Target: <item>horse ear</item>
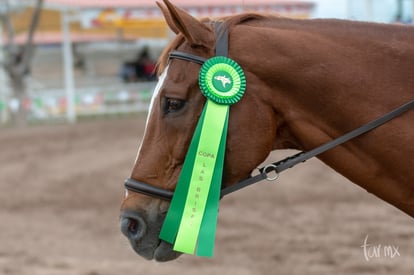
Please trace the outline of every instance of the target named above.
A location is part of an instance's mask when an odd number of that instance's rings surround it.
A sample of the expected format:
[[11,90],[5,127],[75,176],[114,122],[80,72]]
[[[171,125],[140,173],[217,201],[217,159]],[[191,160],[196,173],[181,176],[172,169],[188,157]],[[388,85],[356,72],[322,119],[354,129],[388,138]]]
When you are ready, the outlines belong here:
[[167,23],[171,30],[177,34],[182,33],[187,41],[191,46],[201,46],[210,47],[214,46],[214,35],[211,29],[185,11],[175,6],[168,0],[163,0],[166,7],[163,7],[161,3],[157,3],[165,17]]
[[160,9],[165,19],[167,24],[172,31],[176,34],[179,34],[180,31],[177,29],[174,23],[170,13],[168,9],[162,4],[157,1],[156,3]]

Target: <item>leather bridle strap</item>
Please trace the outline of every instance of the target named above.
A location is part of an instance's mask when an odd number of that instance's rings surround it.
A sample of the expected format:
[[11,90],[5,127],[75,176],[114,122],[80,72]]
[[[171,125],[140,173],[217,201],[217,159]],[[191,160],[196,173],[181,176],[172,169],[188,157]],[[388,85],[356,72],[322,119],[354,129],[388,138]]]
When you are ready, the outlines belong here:
[[126,179],[124,184],[126,189],[134,192],[158,198],[169,201],[172,199],[174,192],[172,191],[157,187],[154,186],[131,178],[127,178],[129,179]]
[[[125,180],[125,188],[131,191],[155,197],[166,200],[171,200],[173,196],[174,192],[172,191],[156,187],[152,185],[130,178]],[[216,56],[228,56],[228,28],[221,22],[214,22],[214,28],[216,36],[216,50],[215,52]],[[206,58],[191,54],[180,51],[174,50],[169,55],[169,59],[179,59],[184,61],[191,62],[198,64],[203,65],[207,59]]]
[[[375,128],[393,119],[414,107],[414,99],[387,114],[369,123],[346,134],[338,138],[324,144],[308,152],[302,152],[279,161],[265,166],[266,167],[259,168],[259,174],[248,178],[228,187],[223,188],[221,191],[221,197],[258,182],[265,179],[272,180],[277,178],[279,173],[298,164],[323,153],[352,139],[374,129]],[[125,181],[125,188],[132,191],[167,200],[171,200],[173,195],[173,191],[162,189],[130,178]],[[272,172],[276,173],[276,176],[268,176]]]
[[277,173],[279,173],[298,164],[323,153],[352,139],[357,137],[378,127],[393,119],[414,107],[414,100],[411,101],[376,119],[350,132],[320,146],[310,151],[306,152],[302,152],[295,155],[286,159],[281,162],[274,163],[271,167],[267,169],[267,172],[274,171]]
[[172,51],[169,55],[169,59],[179,59],[190,62],[196,63],[201,65],[205,64],[203,63],[208,59],[180,51]]
[[[300,152],[277,162],[266,165],[265,167],[259,168],[259,174],[241,181],[231,186],[222,189],[221,195],[224,196],[245,187],[258,182],[264,179],[271,180],[277,179],[280,173],[285,170],[293,167],[300,163],[307,161],[307,160],[323,153],[350,140],[370,131],[377,127],[382,125],[402,114],[414,107],[414,100],[413,100],[399,107],[375,120],[372,121],[348,133],[307,152]],[[275,173],[275,175],[269,176],[271,173]]]
[[[348,133],[307,152],[301,152],[277,162],[269,164],[259,169],[259,174],[248,178],[228,187],[221,189],[221,197],[258,182],[265,179],[270,180],[276,180],[281,172],[298,164],[323,153],[352,139],[372,130],[377,127],[393,119],[414,107],[414,99],[390,112]],[[143,182],[128,178],[125,182],[125,188],[134,192],[140,193],[166,200],[171,200],[173,196],[174,192],[172,191],[153,186]],[[216,34],[218,38],[216,46],[216,55],[227,56],[228,52],[228,29],[218,21],[215,25]],[[180,59],[185,61],[192,62],[202,65],[208,59],[179,51],[172,51],[170,54],[170,59]]]

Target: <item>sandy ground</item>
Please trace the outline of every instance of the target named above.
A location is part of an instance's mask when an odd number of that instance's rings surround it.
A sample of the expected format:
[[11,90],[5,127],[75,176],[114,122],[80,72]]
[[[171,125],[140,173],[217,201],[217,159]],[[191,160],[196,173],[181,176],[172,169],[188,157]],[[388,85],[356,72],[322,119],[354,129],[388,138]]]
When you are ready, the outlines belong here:
[[[0,275],[48,275],[177,274],[235,274],[239,275],[256,274],[399,274],[414,274],[414,220],[406,215],[369,194],[340,176],[317,160],[312,160],[283,174],[275,185],[264,182],[246,189],[224,199],[221,204],[215,257],[211,259],[183,256],[174,262],[161,264],[144,260],[135,254],[119,231],[118,222],[119,207],[123,192],[123,179],[129,175],[143,130],[144,116],[130,118],[85,122],[76,125],[38,126],[25,129],[0,129]],[[374,258],[365,259],[363,245],[368,235],[367,255],[374,256],[374,247],[381,246]],[[393,253],[384,253],[383,246],[388,246]]]

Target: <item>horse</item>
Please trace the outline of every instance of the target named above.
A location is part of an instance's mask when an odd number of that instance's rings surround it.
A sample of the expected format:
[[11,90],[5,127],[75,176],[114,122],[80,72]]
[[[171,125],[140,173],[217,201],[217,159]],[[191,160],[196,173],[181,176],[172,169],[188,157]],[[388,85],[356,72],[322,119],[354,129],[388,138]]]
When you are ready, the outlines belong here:
[[[326,19],[293,19],[264,14],[244,13],[214,20],[208,19],[200,20],[165,0],[159,6],[169,27],[177,36],[165,49],[159,60],[158,67],[160,74],[150,105],[144,134],[130,178],[170,192],[174,191],[192,136],[206,100],[201,93],[198,83],[199,64],[180,59],[168,58],[169,53],[175,50],[206,59],[215,56],[216,36],[213,24],[220,21],[228,31],[228,56],[240,64],[245,74],[247,85],[244,97],[230,108],[222,187],[231,186],[248,177],[255,168],[263,162],[271,151],[282,149],[310,150],[382,115],[414,98],[414,77],[410,76],[414,71],[414,28],[409,26]],[[414,127],[414,110],[410,110],[391,121],[318,156],[320,160],[359,186],[414,218]],[[149,260],[169,261],[177,258],[181,253],[174,251],[171,244],[159,239],[159,233],[169,207],[169,201],[132,191],[127,189],[121,205],[120,223],[122,231],[129,240],[136,253]]]

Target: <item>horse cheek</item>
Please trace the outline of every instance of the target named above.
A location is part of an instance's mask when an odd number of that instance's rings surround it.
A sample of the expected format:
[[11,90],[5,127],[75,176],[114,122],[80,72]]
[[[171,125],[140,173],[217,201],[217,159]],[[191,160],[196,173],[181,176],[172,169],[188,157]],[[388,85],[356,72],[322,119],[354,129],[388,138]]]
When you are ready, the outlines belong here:
[[272,112],[265,109],[259,111],[251,106],[245,105],[236,105],[232,106],[233,109],[229,123],[225,166],[226,176],[225,180],[227,185],[233,184],[245,178],[257,167],[265,160],[272,148],[276,132],[275,125],[271,123],[274,120],[266,118]]

